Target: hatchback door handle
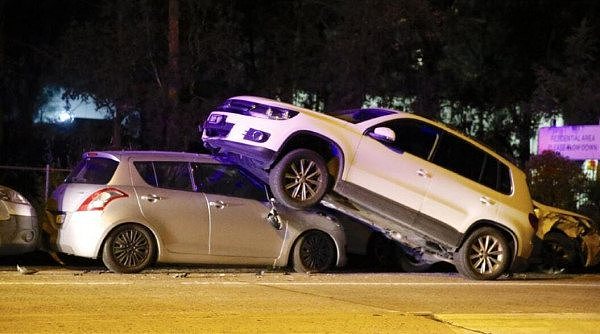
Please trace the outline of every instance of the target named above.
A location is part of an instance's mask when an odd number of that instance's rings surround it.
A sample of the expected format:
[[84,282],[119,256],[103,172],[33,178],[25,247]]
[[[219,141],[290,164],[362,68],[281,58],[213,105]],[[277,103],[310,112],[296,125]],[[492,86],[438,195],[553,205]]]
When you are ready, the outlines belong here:
[[431,177],[430,173],[423,169],[418,169],[417,171],[417,175],[421,176],[422,177],[430,178]]
[[215,202],[214,201],[210,201],[209,204],[211,207],[214,207],[218,209],[225,209],[223,208],[227,207],[227,203],[224,202],[220,200]]
[[495,205],[495,201],[486,196],[481,196],[479,200],[482,204],[489,205]]
[[154,194],[150,194],[146,195],[142,195],[141,198],[143,200],[145,200],[152,203],[156,202],[160,200],[164,199],[164,198],[158,195]]

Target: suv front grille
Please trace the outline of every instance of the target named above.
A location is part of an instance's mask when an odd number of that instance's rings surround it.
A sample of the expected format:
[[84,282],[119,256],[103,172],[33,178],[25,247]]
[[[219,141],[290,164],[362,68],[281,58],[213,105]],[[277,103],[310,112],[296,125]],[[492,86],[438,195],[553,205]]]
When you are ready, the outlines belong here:
[[227,116],[225,115],[214,114],[209,116],[209,118],[205,121],[204,125],[205,135],[208,137],[226,137],[229,133],[233,127],[234,123],[227,123],[226,120]]

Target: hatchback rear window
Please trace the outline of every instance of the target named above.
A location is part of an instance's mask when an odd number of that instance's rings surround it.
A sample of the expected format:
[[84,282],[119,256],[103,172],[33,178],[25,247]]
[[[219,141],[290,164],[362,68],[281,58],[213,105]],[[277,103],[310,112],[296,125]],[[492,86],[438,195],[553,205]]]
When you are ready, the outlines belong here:
[[79,162],[79,163],[64,182],[69,183],[101,184],[106,184],[109,182],[118,166],[119,162],[111,159],[98,157],[88,157]]

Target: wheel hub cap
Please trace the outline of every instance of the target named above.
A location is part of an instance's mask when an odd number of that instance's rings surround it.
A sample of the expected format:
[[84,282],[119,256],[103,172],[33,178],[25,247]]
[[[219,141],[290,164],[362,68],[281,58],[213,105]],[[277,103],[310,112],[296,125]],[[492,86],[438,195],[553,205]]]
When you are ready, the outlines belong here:
[[470,260],[474,270],[482,274],[487,274],[491,273],[503,263],[504,259],[504,250],[500,242],[492,236],[487,235],[481,237],[472,245],[470,255]]
[[123,265],[128,267],[132,267],[137,265],[144,261],[148,255],[149,250],[148,241],[143,234],[138,231],[128,230],[118,235],[112,247],[114,256],[117,261]]
[[298,199],[304,201],[316,195],[321,179],[321,174],[318,169],[315,162],[307,159],[300,159],[291,163],[287,171],[284,175],[285,189],[289,196],[294,199]]

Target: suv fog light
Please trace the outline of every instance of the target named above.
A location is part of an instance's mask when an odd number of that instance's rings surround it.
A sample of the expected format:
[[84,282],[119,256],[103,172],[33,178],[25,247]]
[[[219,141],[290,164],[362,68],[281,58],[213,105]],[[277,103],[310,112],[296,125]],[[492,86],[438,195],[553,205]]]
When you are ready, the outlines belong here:
[[245,140],[250,140],[256,142],[262,143],[267,141],[270,136],[270,134],[262,131],[250,128],[247,132],[244,137]]

